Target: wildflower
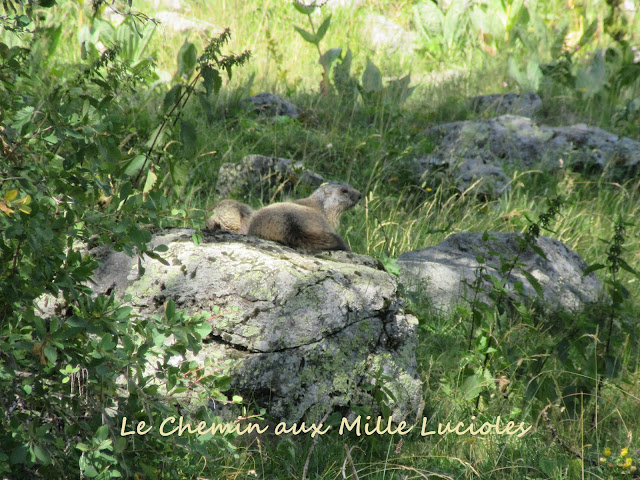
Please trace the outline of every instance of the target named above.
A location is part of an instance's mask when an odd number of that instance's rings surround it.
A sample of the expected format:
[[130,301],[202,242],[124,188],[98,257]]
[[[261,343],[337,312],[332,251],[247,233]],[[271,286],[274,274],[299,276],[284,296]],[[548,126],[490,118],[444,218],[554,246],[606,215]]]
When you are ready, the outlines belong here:
[[604,456],[606,457],[610,457],[611,455],[611,449],[608,447],[607,446],[604,450]]
[[628,448],[623,448],[620,453],[620,457],[626,457],[628,454]]
[[632,463],[633,461],[631,457],[627,457],[624,462],[623,467],[623,468],[628,469],[632,466]]

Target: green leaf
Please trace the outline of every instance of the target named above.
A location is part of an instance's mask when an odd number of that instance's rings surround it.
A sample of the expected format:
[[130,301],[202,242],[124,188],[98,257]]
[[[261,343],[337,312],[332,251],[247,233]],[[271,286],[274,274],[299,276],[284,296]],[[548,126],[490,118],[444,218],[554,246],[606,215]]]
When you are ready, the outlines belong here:
[[544,298],[544,295],[542,287],[536,278],[527,271],[522,269],[522,273],[534,289],[537,295],[542,299]]
[[51,363],[55,363],[57,359],[57,350],[54,346],[50,345],[46,345],[44,349],[44,353],[47,358]]
[[180,120],[180,139],[183,146],[185,156],[190,157],[194,156],[196,151],[197,145],[197,136],[195,127],[194,123],[190,120]]
[[163,112],[166,113],[175,105],[177,100],[180,96],[184,85],[178,84],[172,87],[166,94],[163,101]]
[[317,43],[319,43],[324,37],[330,25],[331,15],[330,13],[327,17],[325,17],[322,23],[318,29],[316,33]]
[[314,3],[310,5],[306,5],[299,3],[298,2],[294,0],[293,5],[296,10],[302,14],[306,15],[310,15],[318,6]]
[[108,426],[106,425],[101,425],[96,431],[95,438],[96,438],[101,441],[103,441],[107,439],[108,435]]
[[605,268],[605,265],[597,263],[595,264],[589,265],[584,271],[582,275],[582,278],[586,277],[586,276],[595,271]]
[[146,179],[145,184],[143,188],[143,193],[148,193],[152,189],[155,184],[157,180],[157,177],[155,173],[151,170],[148,171]]
[[336,59],[340,57],[342,50],[341,48],[332,48],[323,53],[319,60],[319,62],[325,69],[329,70],[332,64],[334,63]]
[[308,42],[313,44],[318,45],[319,41],[315,35],[299,27],[294,25],[294,29]]
[[635,276],[638,276],[638,272],[629,265],[624,259],[620,258],[618,258],[618,262],[621,268],[625,270]]
[[363,90],[367,93],[372,92],[380,92],[382,89],[382,78],[379,70],[369,59],[366,68],[362,76],[362,86]]
[[171,265],[169,263],[169,262],[160,255],[158,253],[151,251],[147,252],[146,251],[146,255],[158,261],[164,265],[167,266]]
[[168,300],[165,304],[165,319],[170,320],[174,319],[176,312],[175,304],[173,300]]
[[22,445],[15,448],[12,452],[10,458],[10,462],[13,464],[18,464],[25,463],[26,457],[29,450],[28,445]]
[[133,177],[137,175],[139,171],[142,167],[145,162],[146,156],[141,154],[142,155],[138,155],[130,160],[129,161],[124,171],[125,176]]
[[587,43],[588,43],[593,36],[597,30],[598,24],[598,18],[595,18],[587,28],[580,39],[578,44],[581,48],[582,47]]
[[178,65],[177,77],[190,79],[195,67],[197,58],[197,53],[195,45],[185,40],[177,55]]
[[208,95],[212,94],[210,93],[218,94],[221,88],[222,84],[222,78],[218,70],[212,68],[208,66],[203,66],[201,71],[203,79],[203,85]]
[[150,41],[157,27],[156,23],[151,21],[147,21],[143,30],[142,34],[142,38],[139,40],[132,59],[134,62],[140,60]]
[[48,452],[42,447],[38,445],[34,447],[34,453],[36,457],[36,458],[41,464],[45,465],[49,465],[51,462],[51,458]]
[[467,377],[464,381],[462,385],[461,390],[466,400],[472,400],[478,397],[482,390],[484,381],[482,377],[476,374],[474,374]]
[[211,325],[207,322],[205,321],[195,329],[201,339],[205,338],[211,333],[212,329]]

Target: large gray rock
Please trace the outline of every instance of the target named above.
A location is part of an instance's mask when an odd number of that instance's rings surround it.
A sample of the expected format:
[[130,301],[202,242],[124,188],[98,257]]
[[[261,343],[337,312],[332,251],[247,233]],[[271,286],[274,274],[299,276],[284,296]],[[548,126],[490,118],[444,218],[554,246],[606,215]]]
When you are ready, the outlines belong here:
[[297,106],[277,95],[268,92],[265,92],[249,97],[246,101],[248,108],[257,113],[268,116],[287,116],[293,118],[298,118],[300,114],[300,110]]
[[308,169],[300,162],[294,162],[293,160],[259,155],[247,155],[239,164],[231,163],[225,163],[220,167],[215,191],[218,198],[226,198],[231,196],[244,199],[252,193],[260,192],[263,202],[268,203],[273,202],[277,194],[289,194],[296,185],[306,185],[312,188],[316,188],[326,181],[322,176]]
[[539,111],[542,106],[542,102],[539,96],[533,92],[529,92],[522,94],[513,94],[515,93],[482,95],[472,98],[471,103],[471,107],[476,113],[500,115],[509,114],[531,117]]
[[[517,257],[517,262],[522,265],[511,272],[507,286],[510,298],[528,303],[536,298],[536,292],[521,270],[529,272],[541,285],[547,309],[554,310],[560,308],[578,310],[599,299],[602,289],[601,281],[592,273],[582,278],[587,265],[580,256],[558,240],[542,236],[535,242],[545,255],[546,260],[530,248],[520,253],[516,233],[490,233],[490,241],[484,242],[482,233],[463,232],[452,235],[438,245],[400,255],[397,262],[401,269],[401,283],[410,291],[426,294],[437,308],[447,312],[453,305],[466,303],[464,299],[473,297],[463,281],[474,282],[479,265],[477,255],[485,256],[487,273],[496,278],[504,278],[499,272],[500,260],[499,255],[488,255],[490,251],[498,252],[507,260]],[[518,281],[523,283],[523,294],[518,294],[513,286]],[[490,291],[490,284],[485,281],[483,288]],[[480,297],[486,301],[486,296]]]
[[[640,164],[640,142],[624,137],[619,137],[600,129],[580,124],[567,127],[553,127],[538,125],[528,118],[514,115],[505,115],[484,120],[463,121],[440,125],[429,129],[426,133],[437,145],[433,152],[415,160],[416,176],[421,181],[438,171],[444,170],[456,181],[459,188],[465,189],[478,179],[484,179],[480,186],[487,184],[487,191],[478,190],[481,194],[504,191],[500,183],[496,184],[494,177],[506,178],[501,169],[520,170],[538,168],[549,171],[560,168],[569,168],[590,173],[603,173],[616,180],[623,181],[637,175]],[[486,173],[480,172],[464,180],[465,172],[477,170],[477,165],[483,165]]]
[[223,362],[234,359],[231,371],[233,391],[267,409],[269,415],[283,421],[295,422],[304,417],[318,419],[334,408],[373,405],[376,392],[364,386],[370,384],[393,393],[395,400],[387,400],[395,420],[416,420],[423,407],[421,384],[417,377],[415,356],[417,320],[403,310],[404,305],[397,292],[396,278],[378,268],[378,262],[368,257],[342,252],[308,256],[277,244],[250,237],[221,233],[205,236],[205,242],[197,246],[191,239],[193,231],[184,229],[154,237],[153,245],[166,244],[169,250],[162,255],[169,265],[148,258],[143,261],[144,273],[139,279],[137,260],[107,249],[100,255],[102,264],[95,276],[95,291],[101,294],[111,290],[144,317],[162,313],[163,304],[171,298],[178,308],[192,314],[219,308],[219,313],[210,319],[212,331],[197,359],[213,358]]
[[406,31],[404,28],[386,16],[375,14],[368,14],[363,23],[363,30],[362,35],[371,45],[375,49],[379,49],[392,52],[403,51],[409,51],[414,48],[414,44],[417,38],[415,33]]

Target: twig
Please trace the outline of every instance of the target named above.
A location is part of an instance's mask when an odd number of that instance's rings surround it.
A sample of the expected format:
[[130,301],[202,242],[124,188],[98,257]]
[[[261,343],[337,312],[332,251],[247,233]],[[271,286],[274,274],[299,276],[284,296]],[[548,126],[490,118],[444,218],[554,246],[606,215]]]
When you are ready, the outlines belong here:
[[597,466],[598,462],[586,458],[578,452],[571,448],[559,435],[557,431],[552,424],[549,418],[546,409],[549,407],[545,407],[541,414],[548,426],[554,439],[562,446],[564,450],[578,458],[584,462],[588,463],[593,466]]
[[[302,479],[300,480],[306,480],[306,478],[311,457],[314,449],[317,443],[319,436],[320,435],[316,435],[313,439],[313,441],[306,458],[305,463],[303,468]],[[327,412],[322,419],[320,423],[321,425],[325,422],[328,417],[329,413]]]
[[346,471],[345,473],[347,461],[350,465],[352,470],[354,480],[359,480],[355,466],[350,453],[351,451],[354,447],[350,447],[346,444],[344,445],[346,452],[345,461],[344,461],[342,469],[342,474],[344,479],[346,479]]

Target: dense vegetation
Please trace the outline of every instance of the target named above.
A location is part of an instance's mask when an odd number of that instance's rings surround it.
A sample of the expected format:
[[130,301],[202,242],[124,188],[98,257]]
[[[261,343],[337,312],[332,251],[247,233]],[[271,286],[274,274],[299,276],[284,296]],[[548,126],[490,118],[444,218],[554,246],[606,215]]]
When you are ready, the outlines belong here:
[[[588,123],[640,141],[640,113],[639,12],[632,2],[567,0],[543,2],[516,0],[357,2],[333,9],[266,1],[189,1],[184,14],[207,28],[179,34],[151,20],[153,5],[66,1],[17,2],[4,0],[0,9],[0,408],[0,475],[4,478],[341,478],[636,478],[640,461],[640,373],[638,275],[640,182],[637,176],[621,184],[572,172],[515,171],[510,192],[493,201],[480,202],[471,194],[461,195],[447,184],[415,185],[406,162],[434,148],[422,133],[432,124],[474,117],[466,99],[473,94],[536,90],[544,101],[539,121],[550,124]],[[329,178],[347,181],[366,194],[362,205],[345,219],[340,232],[354,251],[378,257],[393,271],[399,253],[435,244],[455,231],[520,231],[530,240],[543,231],[581,253],[606,284],[608,299],[584,314],[544,316],[524,303],[506,305],[498,283],[487,304],[472,299],[446,318],[435,314],[426,302],[414,299],[410,306],[420,321],[419,365],[427,405],[424,415],[435,422],[507,419],[535,425],[526,437],[344,435],[270,437],[251,443],[235,442],[232,435],[120,436],[122,417],[153,423],[181,412],[177,397],[189,386],[206,401],[242,403],[224,394],[230,381],[221,365],[171,364],[173,354],[199,350],[211,311],[188,319],[168,301],[163,318],[140,318],[110,297],[92,297],[88,281],[97,265],[81,246],[107,245],[131,255],[161,258],[162,251],[147,248],[152,229],[173,226],[202,227],[220,165],[252,153],[293,158]],[[242,98],[268,89],[281,93],[305,110],[300,119],[259,117],[242,107]],[[383,15],[409,32],[392,51],[372,48],[366,31],[373,15]],[[47,311],[44,295],[63,299],[65,311]],[[216,413],[203,407],[191,416],[211,424]],[[517,267],[517,259],[504,258],[504,272]],[[169,349],[163,341],[173,333],[177,342]],[[247,404],[246,416],[260,413]],[[259,207],[258,194],[246,201]]]

